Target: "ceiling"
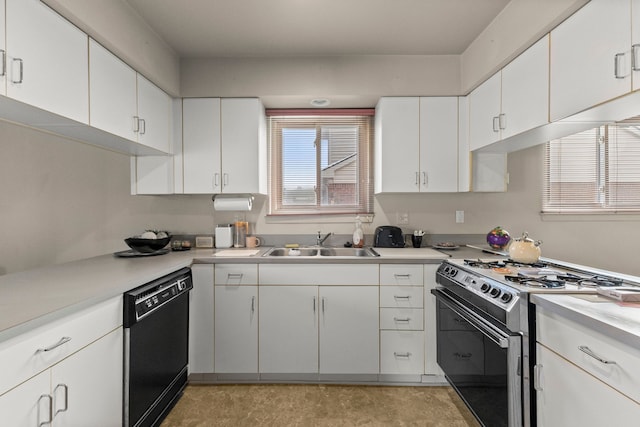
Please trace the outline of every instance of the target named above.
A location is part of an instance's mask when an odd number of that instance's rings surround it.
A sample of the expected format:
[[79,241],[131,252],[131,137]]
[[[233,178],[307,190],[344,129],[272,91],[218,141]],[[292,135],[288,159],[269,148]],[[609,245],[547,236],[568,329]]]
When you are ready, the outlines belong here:
[[368,55],[460,55],[478,35],[483,31],[510,0],[183,0],[125,0],[181,58],[293,56]]

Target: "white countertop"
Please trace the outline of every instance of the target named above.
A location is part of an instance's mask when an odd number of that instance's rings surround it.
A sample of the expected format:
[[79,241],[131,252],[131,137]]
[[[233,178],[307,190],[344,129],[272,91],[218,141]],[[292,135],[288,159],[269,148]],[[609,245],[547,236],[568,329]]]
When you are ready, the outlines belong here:
[[[197,249],[181,252],[171,252],[165,255],[130,258],[118,258],[111,254],[0,276],[0,342],[79,310],[121,294],[128,290],[139,286],[194,263],[253,263],[295,262],[296,260],[285,260],[260,257],[269,248],[260,248],[259,253],[247,257],[247,251],[237,250],[237,256],[214,257],[216,249]],[[437,261],[448,257],[447,255],[429,248],[406,248],[402,249],[391,249],[381,257],[352,260],[322,259],[320,263],[350,263],[367,262],[371,263],[398,262],[404,260],[408,262]],[[223,250],[230,252],[235,249]]]
[[561,295],[535,294],[530,297],[533,303],[546,309],[552,311],[635,347],[640,348],[640,305],[626,305],[604,297],[593,295]]

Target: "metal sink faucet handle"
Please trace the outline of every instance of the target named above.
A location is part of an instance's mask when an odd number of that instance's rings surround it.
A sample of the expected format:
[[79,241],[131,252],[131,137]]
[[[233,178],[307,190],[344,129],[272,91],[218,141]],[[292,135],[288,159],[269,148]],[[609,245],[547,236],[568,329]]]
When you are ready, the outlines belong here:
[[331,232],[327,233],[323,238],[320,231],[318,231],[316,242],[317,247],[318,246],[322,246],[322,245],[333,233]]

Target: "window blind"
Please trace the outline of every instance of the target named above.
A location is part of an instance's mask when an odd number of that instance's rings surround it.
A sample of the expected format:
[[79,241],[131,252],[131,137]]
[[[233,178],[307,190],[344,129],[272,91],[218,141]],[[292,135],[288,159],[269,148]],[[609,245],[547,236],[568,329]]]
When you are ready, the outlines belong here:
[[362,213],[371,213],[373,196],[372,161],[371,149],[373,128],[371,115],[348,115],[343,112],[335,115],[306,115],[295,112],[290,115],[275,115],[268,112],[270,153],[269,164],[269,182],[270,215],[302,215]]
[[544,186],[543,191],[543,213],[611,213],[627,211],[632,212],[640,211],[640,121],[632,120],[599,127],[560,139],[551,141],[546,145]]

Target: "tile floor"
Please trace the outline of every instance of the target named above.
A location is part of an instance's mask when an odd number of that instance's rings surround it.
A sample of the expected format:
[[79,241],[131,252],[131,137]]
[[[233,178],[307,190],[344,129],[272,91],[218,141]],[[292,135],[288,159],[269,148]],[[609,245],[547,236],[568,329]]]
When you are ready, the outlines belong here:
[[451,387],[435,386],[414,387],[329,385],[248,384],[244,385],[189,385],[182,397],[160,427],[249,426],[418,426],[441,427],[474,427],[479,426]]

